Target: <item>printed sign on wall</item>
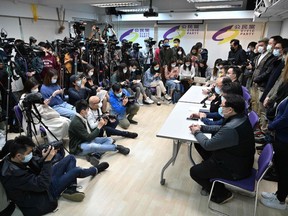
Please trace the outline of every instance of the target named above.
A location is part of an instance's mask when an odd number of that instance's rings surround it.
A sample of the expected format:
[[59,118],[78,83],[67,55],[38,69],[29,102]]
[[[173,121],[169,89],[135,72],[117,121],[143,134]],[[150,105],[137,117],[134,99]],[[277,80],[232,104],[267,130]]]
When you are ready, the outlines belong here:
[[225,23],[227,24],[219,23],[209,23],[207,29],[205,45],[209,52],[208,64],[211,68],[214,64],[214,62],[217,58],[221,58],[227,61],[228,55],[230,48],[230,41],[233,39],[238,39],[244,50],[246,50],[248,44],[252,41],[257,42],[262,36],[264,25],[263,23],[243,23],[233,24]]
[[170,46],[174,45],[173,44],[173,40],[176,38],[180,39],[181,43],[181,45],[184,49],[187,55],[189,53],[193,45],[194,45],[198,42],[202,42],[203,44],[204,34],[204,25],[200,24],[183,24],[181,25],[167,25],[159,26],[159,38],[158,40],[162,39],[167,38],[170,40]]

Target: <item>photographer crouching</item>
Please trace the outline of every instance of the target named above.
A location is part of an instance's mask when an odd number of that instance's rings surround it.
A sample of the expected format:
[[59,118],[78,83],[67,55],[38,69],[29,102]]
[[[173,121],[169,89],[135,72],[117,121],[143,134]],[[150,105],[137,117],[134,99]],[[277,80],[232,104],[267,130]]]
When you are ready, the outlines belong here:
[[130,94],[126,89],[122,89],[120,83],[116,83],[112,85],[112,90],[109,91],[111,110],[111,114],[116,116],[119,121],[119,126],[123,128],[123,129],[127,129],[130,125],[131,124],[138,124],[138,122],[133,120],[134,115],[136,115],[139,109],[139,105],[135,103],[135,98],[133,99]]
[[89,176],[95,177],[94,176],[109,167],[108,163],[104,162],[95,167],[91,167],[87,169],[76,167],[76,158],[72,155],[67,156],[56,164],[52,165],[52,160],[58,151],[51,146],[42,150],[42,157],[33,156],[32,150],[36,147],[31,138],[24,136],[17,136],[14,140],[6,142],[6,149],[10,149],[5,153],[10,153],[1,161],[0,166],[1,172],[0,179],[7,193],[7,197],[19,207],[24,215],[42,215],[54,211],[57,207],[60,195],[72,201],[79,202],[83,200],[85,196],[85,194],[76,190],[77,186],[77,178],[85,178]]
[[87,119],[90,126],[93,129],[97,127],[99,122],[101,118],[103,118],[107,120],[107,124],[103,127],[101,128],[99,136],[103,136],[104,131],[106,131],[106,135],[109,137],[112,135],[120,136],[130,138],[135,138],[139,135],[136,133],[125,131],[117,130],[116,128],[119,123],[119,120],[114,116],[106,114],[103,114],[101,110],[102,104],[101,99],[97,96],[93,96],[89,98],[89,104],[90,110],[89,110]]

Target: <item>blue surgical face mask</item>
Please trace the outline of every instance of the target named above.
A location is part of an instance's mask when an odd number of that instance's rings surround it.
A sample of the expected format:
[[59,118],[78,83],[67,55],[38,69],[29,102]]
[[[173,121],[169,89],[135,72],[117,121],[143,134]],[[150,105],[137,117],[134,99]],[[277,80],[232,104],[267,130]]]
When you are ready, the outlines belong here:
[[220,88],[216,86],[214,90],[215,90],[215,94],[216,92],[219,96],[221,94],[220,89]]
[[279,49],[275,49],[273,50],[273,54],[275,57],[279,57],[280,55],[280,50]]
[[31,152],[27,155],[26,155],[22,161],[22,163],[27,163],[31,160],[33,156],[32,152]]
[[218,114],[223,117],[224,117],[223,110],[222,106],[221,108],[220,106],[218,109]]
[[57,79],[51,79],[51,83],[54,84],[57,82]]
[[122,92],[115,94],[119,99],[122,95]]
[[267,47],[267,51],[270,52],[272,49],[272,45],[269,44]]

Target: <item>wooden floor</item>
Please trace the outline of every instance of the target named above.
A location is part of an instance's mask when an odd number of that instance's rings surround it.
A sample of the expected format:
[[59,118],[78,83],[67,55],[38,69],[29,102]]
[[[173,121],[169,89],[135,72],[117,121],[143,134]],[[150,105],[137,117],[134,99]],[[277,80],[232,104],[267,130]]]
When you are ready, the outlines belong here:
[[[129,130],[139,133],[139,137],[135,139],[126,139],[119,137],[115,137],[117,143],[130,148],[131,152],[127,157],[117,153],[111,153],[104,155],[101,161],[105,161],[109,162],[110,166],[106,171],[98,175],[92,180],[89,178],[83,179],[79,179],[78,184],[82,186],[81,191],[85,192],[86,197],[83,202],[77,203],[68,201],[60,197],[58,211],[48,215],[63,216],[72,216],[76,215],[95,216],[143,216],[174,216],[195,215],[197,216],[216,215],[207,209],[207,203],[208,197],[200,196],[200,186],[195,183],[189,176],[189,171],[191,164],[188,158],[187,153],[188,146],[184,143],[181,148],[177,159],[175,165],[168,168],[165,173],[166,183],[164,186],[160,185],[160,173],[162,168],[171,156],[172,152],[172,141],[167,139],[157,138],[156,134],[175,105],[171,105],[162,104],[162,106],[151,105],[149,106],[145,105],[141,107],[139,112],[135,118],[140,124],[131,126]],[[254,199],[237,194],[235,194],[234,199],[223,205],[212,205],[220,210],[234,216],[244,216],[253,215]],[[259,203],[257,215],[281,216],[288,215],[288,211],[280,211],[268,208]],[[276,189],[276,184],[268,181],[262,181],[260,191],[269,191],[274,192]],[[82,158],[78,158],[78,166],[88,167],[91,165]],[[198,164],[201,160],[199,156],[193,149],[193,157]]]

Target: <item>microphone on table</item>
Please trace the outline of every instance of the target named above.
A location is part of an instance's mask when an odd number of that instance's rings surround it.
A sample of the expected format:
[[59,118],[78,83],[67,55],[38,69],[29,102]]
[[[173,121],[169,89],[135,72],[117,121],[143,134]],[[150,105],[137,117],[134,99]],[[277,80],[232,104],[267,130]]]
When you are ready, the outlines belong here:
[[203,104],[203,108],[207,108],[206,103],[205,103],[207,99],[208,101],[208,97],[209,99],[213,94],[214,93],[210,92],[207,97],[206,97],[199,103],[202,104]]

